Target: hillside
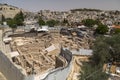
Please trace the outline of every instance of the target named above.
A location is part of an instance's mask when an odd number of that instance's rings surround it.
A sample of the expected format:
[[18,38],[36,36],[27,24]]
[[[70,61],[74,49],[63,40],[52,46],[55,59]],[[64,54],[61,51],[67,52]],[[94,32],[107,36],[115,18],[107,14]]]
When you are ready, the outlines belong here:
[[6,18],[13,18],[17,13],[21,11],[21,9],[17,8],[17,7],[6,4],[0,4],[0,15],[2,15]]

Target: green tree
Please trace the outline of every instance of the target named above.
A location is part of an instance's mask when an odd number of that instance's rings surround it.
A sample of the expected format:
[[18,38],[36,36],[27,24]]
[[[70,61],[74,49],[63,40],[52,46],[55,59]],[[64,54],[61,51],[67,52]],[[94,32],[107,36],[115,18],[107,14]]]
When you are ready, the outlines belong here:
[[69,25],[69,24],[68,20],[64,18],[64,19],[61,24],[64,25]]
[[5,20],[5,18],[3,14],[2,16],[2,22],[6,21]]
[[39,26],[46,25],[45,21],[40,17],[39,18],[38,22]]
[[119,30],[118,28],[114,30],[114,34],[119,34],[120,32],[120,28]]
[[113,62],[120,62],[120,34],[117,34],[112,37],[106,39],[106,43],[108,44],[110,49],[110,53],[112,57],[113,58],[111,58]]
[[92,19],[84,19],[86,20],[82,20],[82,22],[85,26],[89,27],[93,27],[95,25],[95,21]]
[[6,19],[6,21],[9,26],[9,27],[13,28],[17,28],[17,26],[22,26],[23,24],[24,19],[24,15],[23,14],[21,10],[18,14],[17,13],[13,19],[9,18]]
[[102,68],[98,67],[100,66],[94,66],[90,64],[92,63],[86,63],[84,62],[82,67],[82,71],[79,73],[81,73],[80,78],[80,80],[107,80],[108,79],[108,75],[106,73],[102,72]]
[[2,24],[2,21],[0,21],[0,24]]
[[9,27],[13,28],[17,28],[16,21],[14,19],[10,19],[8,20],[7,21],[7,25],[8,23]]
[[95,25],[101,25],[102,23],[97,19],[95,20],[91,19],[84,19],[86,20],[82,20],[82,22],[85,26],[89,27],[93,27]]
[[24,16],[21,10],[17,15],[16,13],[16,17],[15,15],[14,19],[16,22],[17,27],[18,26],[22,26],[23,24],[24,18]]
[[102,36],[100,37],[98,37],[94,43],[94,46],[92,47],[93,51],[93,56],[91,58],[94,64],[97,65],[101,65],[101,66],[105,63],[106,63],[110,60],[111,56],[109,52],[110,51],[109,46],[105,41],[106,41],[106,38]]
[[105,25],[101,25],[103,24],[99,25],[98,26],[95,32],[98,34],[106,34],[107,33],[109,28]]
[[50,27],[54,27],[57,23],[57,21],[53,20],[49,20],[45,23]]
[[120,34],[116,34],[118,35],[114,35],[111,37],[106,37],[108,38],[104,37],[97,38],[95,42],[94,43],[93,50],[93,54],[92,58],[91,58],[93,62],[97,65],[100,65],[98,64],[103,65],[104,63],[111,62],[109,61],[114,62],[119,62],[120,60]]
[[95,19],[97,20],[94,20],[94,24],[98,25],[102,25],[101,21],[99,19]]
[[90,57],[90,62],[88,63],[83,63],[82,70],[80,73],[81,73],[80,78],[80,80],[107,80],[107,79],[109,75],[108,75],[102,71],[103,65],[104,63],[113,62],[120,62],[120,34],[116,34],[118,35],[114,35],[110,37],[106,37],[102,36],[98,37],[94,42],[94,44],[92,48],[93,50],[93,54],[91,58]]

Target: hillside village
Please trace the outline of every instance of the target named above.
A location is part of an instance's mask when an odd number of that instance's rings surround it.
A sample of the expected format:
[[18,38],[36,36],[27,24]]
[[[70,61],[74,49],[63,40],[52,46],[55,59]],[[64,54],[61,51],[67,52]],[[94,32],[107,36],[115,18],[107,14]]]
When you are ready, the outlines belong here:
[[[65,20],[67,20],[69,24],[69,25],[73,25],[73,27],[75,23],[79,25],[82,20],[86,19],[90,19],[99,20],[104,24],[109,25],[116,24],[120,24],[119,21],[120,23],[120,12],[118,11],[111,11],[113,10],[109,11],[102,10],[88,9],[72,9],[74,10],[64,11],[60,11],[62,12],[58,11],[42,10],[38,11],[37,13],[27,12],[26,11],[26,16],[30,16],[28,17],[35,19],[37,15],[38,16],[41,16],[45,21],[50,20],[52,19],[57,21],[62,22]],[[25,12],[25,11],[19,8],[5,4],[1,4],[0,7],[0,13],[1,17],[2,15],[6,18],[13,18],[17,13],[21,11]]]

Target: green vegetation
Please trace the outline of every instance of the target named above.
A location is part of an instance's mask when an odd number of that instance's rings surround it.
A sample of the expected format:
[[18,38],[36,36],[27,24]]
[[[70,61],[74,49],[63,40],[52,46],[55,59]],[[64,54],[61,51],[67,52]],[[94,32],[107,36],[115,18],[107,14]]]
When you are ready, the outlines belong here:
[[49,20],[45,23],[50,27],[53,27],[59,23],[59,21],[53,20]]
[[101,10],[97,9],[90,9],[85,8],[81,9],[74,9],[70,10],[73,12],[78,11],[94,11],[101,12]]
[[2,16],[2,22],[6,21],[5,20],[5,18],[3,14]]
[[0,24],[4,24],[3,23],[5,20],[5,18],[3,14],[1,18]]
[[21,10],[20,13],[17,14],[14,18],[15,22],[16,20],[16,25],[18,26],[22,26],[23,24],[24,18],[24,16]]
[[102,24],[99,20],[87,19],[83,20],[82,23],[86,26],[91,28],[92,27],[95,25],[99,25],[98,26],[96,30],[95,33],[100,34],[106,34],[108,31],[108,27],[107,26]]
[[9,19],[11,18],[5,20],[9,26],[9,27],[14,28],[16,28],[18,26],[22,26],[23,25],[24,17],[24,16],[22,12],[21,12],[17,14],[16,15],[13,19]]
[[100,64],[98,65],[102,64],[101,65],[110,61],[111,62],[119,62],[120,60],[120,34],[116,34],[118,35],[114,35],[111,37],[106,37],[108,38],[103,37],[97,38],[95,42],[94,43],[93,50],[93,54],[92,59],[96,65]]
[[107,33],[109,28],[105,25],[101,24],[100,26],[99,24],[95,32],[98,34],[106,34]]
[[81,73],[80,80],[107,80],[107,79],[109,75],[105,74],[102,70],[104,64],[109,62],[113,63],[114,62],[120,62],[120,34],[116,34],[118,35],[114,35],[110,37],[107,37],[101,36],[96,39],[96,41],[94,41],[94,45],[92,46],[93,52],[93,54],[91,58],[90,59],[89,63],[83,63],[82,70],[80,73]]
[[83,71],[79,73],[81,73],[80,80],[107,80],[108,79],[108,75],[106,73],[102,72],[102,68],[98,67],[100,66],[94,66],[90,64],[92,63],[86,63],[88,62],[84,63],[83,64],[82,69]]
[[50,27],[54,27],[54,26],[59,24],[60,22],[56,20],[54,20],[52,19],[45,22],[41,17],[39,17],[38,22],[39,26],[48,25]]
[[106,38],[102,36],[100,37],[98,37],[94,43],[94,46],[92,47],[93,49],[93,56],[91,58],[92,60],[95,65],[100,65],[101,66],[105,63],[106,63],[110,60],[111,56],[109,52],[111,52],[108,50],[110,50],[109,46],[106,42]]
[[95,25],[100,25],[102,23],[98,20],[88,19],[84,19],[86,20],[82,20],[82,22],[85,26],[89,27],[93,27]]
[[11,19],[7,20],[7,24],[10,26],[8,27],[15,28],[17,27],[16,22],[14,19]]
[[38,22],[39,26],[46,25],[45,21],[40,17],[39,18]]
[[119,34],[120,32],[120,28],[119,30],[118,28],[114,30],[114,34]]
[[64,19],[61,23],[61,25],[65,26],[63,25],[69,25],[69,23],[67,19]]

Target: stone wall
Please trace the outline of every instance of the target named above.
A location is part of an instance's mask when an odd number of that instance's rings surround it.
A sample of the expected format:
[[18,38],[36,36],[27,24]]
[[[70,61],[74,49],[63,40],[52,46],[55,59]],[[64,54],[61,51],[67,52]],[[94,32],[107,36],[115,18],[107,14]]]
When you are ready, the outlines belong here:
[[0,52],[0,72],[2,72],[2,74],[7,78],[5,79],[12,80],[24,80],[25,77],[21,72],[10,60],[11,59],[8,59],[6,55],[3,54],[5,53]]
[[61,49],[61,51],[60,55],[62,56],[67,60],[68,64],[67,66],[58,68],[52,72],[48,74],[48,76],[42,80],[66,80],[69,74],[72,67],[72,54],[69,50],[65,50]]

